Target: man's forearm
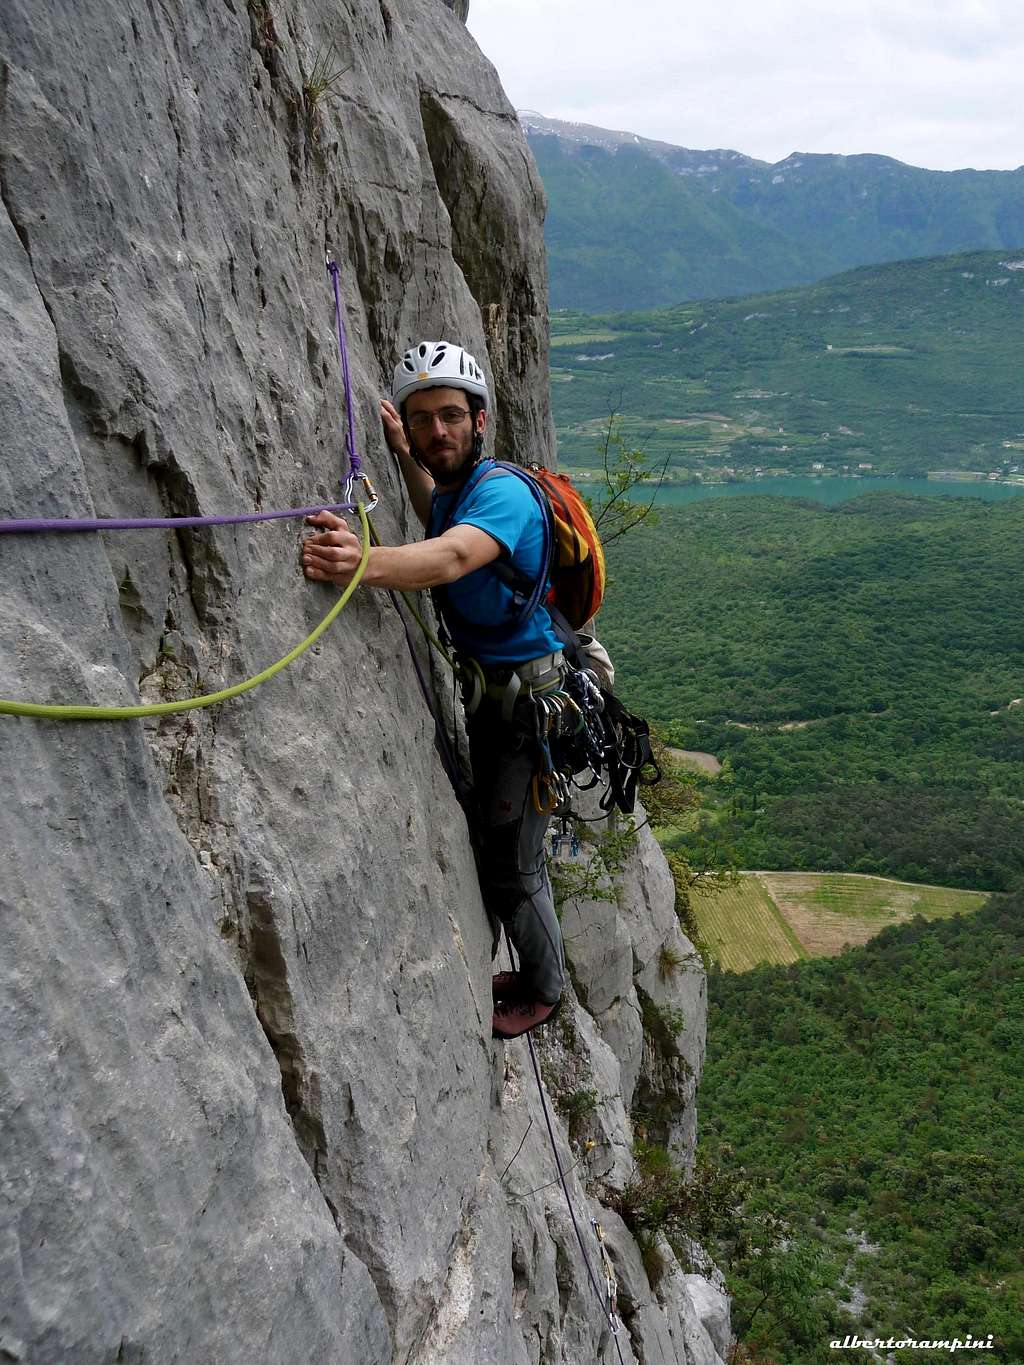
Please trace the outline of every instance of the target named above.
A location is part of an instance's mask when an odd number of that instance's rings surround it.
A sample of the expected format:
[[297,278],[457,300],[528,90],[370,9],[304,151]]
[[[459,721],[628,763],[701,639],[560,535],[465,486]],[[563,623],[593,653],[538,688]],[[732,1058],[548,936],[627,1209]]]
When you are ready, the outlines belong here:
[[[437,538],[399,546],[378,546],[369,548],[366,571],[361,582],[368,586],[413,591],[454,582],[497,558],[502,549],[501,543],[486,532],[472,525],[456,525]],[[308,522],[321,528],[320,532],[304,540],[301,551],[303,570],[310,579],[346,585],[357,571],[362,555],[360,540],[341,518],[326,510],[307,518]]]
[[398,546],[381,546],[371,548],[366,571],[362,580],[363,586],[409,591],[431,588],[453,582],[468,572],[468,558],[459,545],[442,537],[421,542]]

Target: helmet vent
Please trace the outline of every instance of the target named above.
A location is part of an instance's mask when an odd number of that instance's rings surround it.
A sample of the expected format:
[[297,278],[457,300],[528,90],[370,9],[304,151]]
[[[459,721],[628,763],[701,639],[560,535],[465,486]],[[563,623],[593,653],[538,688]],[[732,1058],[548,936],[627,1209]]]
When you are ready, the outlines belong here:
[[392,388],[392,401],[400,408],[410,394],[421,389],[453,385],[480,399],[485,409],[489,401],[487,382],[482,369],[473,356],[458,345],[444,340],[425,340],[408,348],[396,366]]

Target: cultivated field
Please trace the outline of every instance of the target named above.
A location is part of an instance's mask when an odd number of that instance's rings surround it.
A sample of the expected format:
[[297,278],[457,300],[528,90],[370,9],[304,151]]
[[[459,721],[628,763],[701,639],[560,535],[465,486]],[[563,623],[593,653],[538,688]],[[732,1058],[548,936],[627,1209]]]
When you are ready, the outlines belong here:
[[846,948],[863,944],[885,927],[920,915],[928,920],[976,910],[987,900],[987,893],[913,884],[854,874],[761,872],[742,874],[736,885],[714,895],[694,898],[697,921],[710,953],[726,971],[743,971],[761,963],[786,964],[799,958],[836,955]]
[[709,896],[696,895],[693,902],[701,935],[712,956],[726,971],[742,972],[761,963],[785,964],[809,956],[779,911],[763,883],[757,875],[741,875],[735,885]]

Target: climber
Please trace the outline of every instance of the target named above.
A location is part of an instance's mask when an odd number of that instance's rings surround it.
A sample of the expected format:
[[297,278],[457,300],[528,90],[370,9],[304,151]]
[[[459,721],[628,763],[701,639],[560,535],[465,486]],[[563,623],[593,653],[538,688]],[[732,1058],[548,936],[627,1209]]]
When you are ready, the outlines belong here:
[[[558,1008],[565,976],[563,946],[543,853],[550,812],[538,810],[533,780],[538,768],[536,698],[557,687],[562,677],[562,645],[542,604],[525,619],[515,618],[513,592],[490,567],[502,556],[533,579],[544,571],[544,522],[533,494],[515,475],[479,479],[489,397],[485,377],[473,357],[453,343],[427,341],[408,350],[396,368],[391,400],[380,403],[385,439],[400,466],[414,510],[428,534],[423,542],[371,548],[363,585],[403,590],[432,589],[456,651],[477,661],[487,685],[479,705],[466,719],[474,784],[471,819],[483,900],[495,928],[494,952],[503,925],[519,956],[519,972],[502,972],[493,977],[493,1036],[510,1040],[551,1019]],[[341,518],[325,511],[308,519],[323,530],[303,541],[303,569],[309,578],[345,586],[360,561],[360,541]]]

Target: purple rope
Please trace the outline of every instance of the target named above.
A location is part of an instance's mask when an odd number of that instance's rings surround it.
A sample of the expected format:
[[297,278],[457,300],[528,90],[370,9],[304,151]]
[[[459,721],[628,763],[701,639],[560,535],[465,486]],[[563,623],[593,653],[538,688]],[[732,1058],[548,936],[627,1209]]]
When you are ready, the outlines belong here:
[[353,401],[349,367],[347,342],[341,306],[339,282],[339,267],[333,259],[328,258],[327,268],[332,277],[335,301],[338,342],[344,380],[347,421],[346,448],[350,463],[349,479],[359,478],[361,467],[361,457],[356,453],[353,411]]
[[[346,502],[277,511],[223,516],[119,519],[30,519],[0,520],[0,534],[59,532],[85,532],[168,528],[175,529],[238,524],[301,517],[324,511],[338,512],[356,510],[357,503]],[[347,345],[341,306],[339,282],[339,268],[334,260],[328,258],[327,267],[332,277],[335,301],[338,341],[344,379],[347,420],[346,449],[349,460],[349,480],[360,478],[361,460],[356,452],[352,394]]]
[[112,530],[171,529],[237,524],[302,517],[324,511],[338,512],[356,510],[356,504],[347,502],[264,512],[222,516],[118,519],[40,519],[0,520],[0,534],[55,532],[87,532]]

